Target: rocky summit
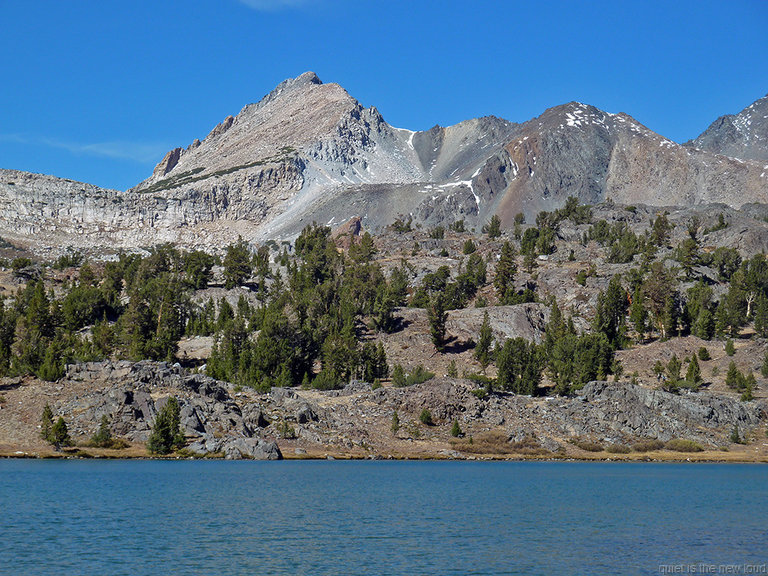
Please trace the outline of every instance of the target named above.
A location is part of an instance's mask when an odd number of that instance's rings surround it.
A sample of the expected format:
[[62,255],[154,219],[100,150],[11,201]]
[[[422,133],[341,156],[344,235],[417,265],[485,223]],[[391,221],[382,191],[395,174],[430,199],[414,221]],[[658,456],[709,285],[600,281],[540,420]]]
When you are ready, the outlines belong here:
[[364,228],[376,232],[400,216],[431,226],[462,219],[477,228],[496,213],[507,226],[520,211],[527,216],[561,207],[570,195],[588,204],[604,201],[655,206],[684,206],[717,202],[739,209],[745,203],[768,203],[767,98],[762,98],[736,116],[723,116],[696,140],[681,146],[655,133],[626,114],[612,114],[575,102],[549,109],[539,117],[518,125],[496,117],[475,118],[452,126],[417,132],[390,126],[375,107],[365,108],[337,84],[323,84],[312,71],[285,81],[259,101],[226,118],[203,139],[169,151],[147,179],[126,191],[108,190],[68,180],[10,170],[0,170],[0,236],[42,254],[66,246],[115,250],[172,242],[192,248],[215,250],[241,236],[252,242],[293,238],[310,222],[332,225],[359,218]]
[[[751,160],[768,164],[768,95],[749,105],[737,115],[724,115],[711,124],[708,129],[695,139],[685,145],[717,154],[733,157],[743,160]],[[763,170],[768,170],[764,165]]]

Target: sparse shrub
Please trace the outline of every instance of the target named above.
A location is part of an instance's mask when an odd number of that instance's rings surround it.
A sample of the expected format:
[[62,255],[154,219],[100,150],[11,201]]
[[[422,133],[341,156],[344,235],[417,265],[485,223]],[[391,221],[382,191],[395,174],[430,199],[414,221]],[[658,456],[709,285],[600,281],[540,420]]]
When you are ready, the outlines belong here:
[[430,230],[429,233],[429,237],[433,239],[444,239],[445,229],[443,226],[438,225]]
[[746,444],[746,442],[740,437],[738,426],[734,425],[731,432],[730,439],[732,443],[739,444]]
[[107,416],[103,414],[99,429],[92,437],[90,443],[91,446],[96,447],[106,448],[110,446],[112,442],[112,434],[109,425],[109,420]]
[[464,219],[460,219],[455,221],[449,226],[451,230],[458,233],[462,233],[466,231]]
[[582,450],[590,452],[599,452],[603,451],[603,447],[600,443],[588,440],[575,439],[571,441],[574,445]]
[[406,387],[406,378],[405,373],[403,368],[400,364],[396,364],[393,369],[392,378],[392,385],[395,387]]
[[422,365],[418,365],[414,370],[409,373],[405,380],[405,385],[410,386],[423,383],[433,378],[435,374],[424,369]]
[[295,439],[297,436],[294,427],[290,425],[287,421],[282,421],[277,428],[279,433],[282,438],[287,439]]
[[434,423],[431,413],[426,407],[420,413],[419,419],[424,425],[432,426]]
[[632,445],[632,450],[642,453],[647,452],[653,451],[660,450],[664,447],[664,443],[662,441],[653,439],[646,440],[640,441]]
[[456,360],[452,360],[448,367],[447,374],[450,377],[454,378],[458,377],[458,370],[455,361]]
[[404,233],[412,231],[412,218],[409,217],[407,221],[401,218],[397,218],[390,227],[396,232],[399,233]]
[[691,440],[675,438],[669,441],[664,445],[665,449],[678,452],[701,452],[705,449],[701,445]]
[[478,389],[472,390],[472,394],[476,396],[477,398],[481,400],[485,399],[488,395],[488,391],[484,388],[480,388]]
[[610,444],[606,449],[607,452],[614,454],[627,454],[631,452],[631,447],[621,444]]

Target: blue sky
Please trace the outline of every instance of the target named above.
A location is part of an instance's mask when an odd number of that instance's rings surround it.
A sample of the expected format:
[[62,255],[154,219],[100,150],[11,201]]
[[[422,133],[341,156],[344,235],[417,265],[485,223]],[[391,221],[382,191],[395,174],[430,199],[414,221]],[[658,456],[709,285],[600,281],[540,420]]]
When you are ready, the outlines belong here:
[[224,117],[261,98],[282,80],[313,69],[324,82],[338,82],[366,106],[376,106],[392,125],[419,130],[491,114],[522,123],[549,107],[577,99],[610,112],[627,112],[652,129],[678,142],[697,136],[720,114],[735,113],[768,92],[768,2],[762,0],[607,2],[331,0],[96,0],[0,0],[0,78],[0,167],[50,174],[125,190],[148,176],[167,150],[205,136]]

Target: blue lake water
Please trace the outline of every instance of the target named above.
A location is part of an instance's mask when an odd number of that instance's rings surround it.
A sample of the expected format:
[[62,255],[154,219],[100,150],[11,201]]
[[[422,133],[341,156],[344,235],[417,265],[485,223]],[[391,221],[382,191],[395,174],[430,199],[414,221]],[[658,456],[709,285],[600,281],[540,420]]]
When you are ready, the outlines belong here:
[[363,574],[367,575],[454,574],[594,575],[663,573],[671,567],[736,566],[744,573],[768,573],[768,465],[533,462],[436,462],[310,461],[294,462],[160,461],[56,461],[0,460],[0,574],[58,574],[109,575],[172,574],[219,575],[268,574]]

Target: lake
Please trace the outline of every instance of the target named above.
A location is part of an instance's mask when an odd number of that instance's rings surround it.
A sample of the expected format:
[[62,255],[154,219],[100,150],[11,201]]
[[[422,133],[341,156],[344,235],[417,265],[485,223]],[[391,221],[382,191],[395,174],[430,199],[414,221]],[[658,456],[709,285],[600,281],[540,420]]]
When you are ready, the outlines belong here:
[[725,573],[767,573],[768,465],[538,462],[294,461],[273,462],[228,461],[78,461],[0,460],[0,574],[111,575],[166,574],[225,575],[262,574],[363,574],[367,575],[456,574],[590,575],[686,573]]

